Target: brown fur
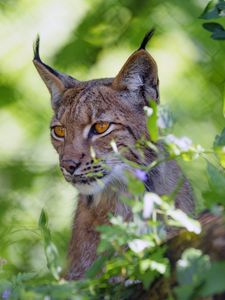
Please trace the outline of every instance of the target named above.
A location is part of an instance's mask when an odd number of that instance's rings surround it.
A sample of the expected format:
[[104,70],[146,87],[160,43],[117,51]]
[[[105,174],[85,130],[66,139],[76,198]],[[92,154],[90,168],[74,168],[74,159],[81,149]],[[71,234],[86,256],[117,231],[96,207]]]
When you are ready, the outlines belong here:
[[[39,41],[35,50],[34,64],[51,93],[54,115],[51,126],[62,125],[66,131],[65,138],[60,140],[52,136],[52,143],[59,155],[60,166],[66,179],[78,188],[80,192],[72,230],[72,235],[69,250],[69,267],[67,279],[78,279],[83,277],[86,270],[96,258],[96,250],[99,240],[99,235],[96,229],[96,225],[108,224],[108,214],[120,215],[126,220],[132,219],[131,209],[120,200],[120,195],[126,192],[126,181],[123,174],[124,169],[131,169],[118,158],[113,151],[110,142],[114,140],[119,150],[122,150],[125,158],[140,165],[147,165],[156,159],[156,154],[149,148],[143,149],[144,157],[135,147],[135,143],[143,137],[149,138],[143,107],[148,104],[148,99],[151,98],[158,103],[158,83],[157,66],[154,60],[146,50],[140,49],[132,54],[119,73],[115,78],[103,79],[80,82],[67,75],[58,72],[41,62],[38,51]],[[176,206],[188,213],[193,212],[193,203],[190,186],[175,161],[168,161],[156,167],[148,174],[149,179],[146,183],[147,190],[155,192],[160,195],[172,193],[181,178],[184,180],[183,184],[176,197]],[[111,124],[107,132],[100,135],[93,132],[93,125],[102,120]],[[91,154],[91,148],[95,150],[95,156],[101,160],[95,162]],[[102,175],[103,186],[98,181]],[[159,149],[163,149],[163,145],[158,145]]]

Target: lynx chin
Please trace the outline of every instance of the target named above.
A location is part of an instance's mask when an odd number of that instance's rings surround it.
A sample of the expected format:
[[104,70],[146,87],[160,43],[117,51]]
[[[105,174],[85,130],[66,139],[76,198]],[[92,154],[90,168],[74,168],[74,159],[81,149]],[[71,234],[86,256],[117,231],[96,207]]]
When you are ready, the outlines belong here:
[[[144,49],[155,31],[151,30],[144,38],[140,46],[127,60],[117,75],[113,78],[96,79],[88,81],[80,81],[70,76],[60,72],[43,63],[39,55],[39,37],[34,45],[34,64],[42,79],[50,92],[53,115],[50,126],[52,143],[59,156],[59,164],[65,179],[77,188],[79,192],[79,197],[73,224],[71,241],[69,247],[69,259],[67,276],[69,280],[82,278],[85,272],[97,257],[96,248],[99,241],[99,234],[96,230],[96,225],[109,224],[108,216],[109,212],[115,215],[121,215],[125,221],[132,219],[132,210],[120,200],[120,195],[126,192],[126,178],[123,170],[130,169],[129,165],[120,159],[113,150],[111,142],[114,141],[119,152],[121,151],[126,161],[134,162],[139,165],[148,165],[157,158],[157,154],[152,149],[145,146],[141,150],[134,146],[141,138],[151,139],[151,131],[149,136],[146,124],[146,117],[143,108],[149,105],[149,99],[159,104],[159,83],[157,65],[154,58]],[[160,195],[171,193],[174,189],[183,177],[183,184],[176,196],[175,205],[187,213],[191,213],[193,209],[193,200],[190,185],[175,161],[167,161],[157,166],[147,174],[145,182],[146,189]],[[157,144],[158,149],[163,149],[163,145]]]

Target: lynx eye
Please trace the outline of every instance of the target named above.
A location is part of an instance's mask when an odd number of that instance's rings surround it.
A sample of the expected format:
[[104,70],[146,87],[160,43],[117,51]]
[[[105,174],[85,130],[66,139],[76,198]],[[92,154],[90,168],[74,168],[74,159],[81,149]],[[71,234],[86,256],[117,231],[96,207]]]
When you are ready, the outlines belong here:
[[97,134],[101,134],[103,133],[109,128],[110,124],[109,122],[99,122],[95,124],[94,125],[94,132]]
[[65,136],[65,128],[62,126],[55,126],[53,127],[51,133],[52,131],[52,136],[56,139],[62,140]]

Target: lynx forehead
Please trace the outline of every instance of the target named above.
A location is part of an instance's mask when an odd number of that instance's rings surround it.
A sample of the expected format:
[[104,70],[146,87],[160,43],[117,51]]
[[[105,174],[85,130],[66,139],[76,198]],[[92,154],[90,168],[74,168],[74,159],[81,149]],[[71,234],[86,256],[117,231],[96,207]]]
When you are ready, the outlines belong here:
[[[66,180],[75,185],[82,194],[94,194],[106,188],[110,184],[123,183],[123,169],[128,166],[116,157],[110,145],[110,141],[115,141],[118,149],[126,149],[124,155],[128,160],[139,161],[139,156],[134,146],[136,142],[143,136],[147,137],[147,132],[143,107],[148,104],[148,97],[158,101],[158,86],[157,67],[155,62],[148,52],[144,49],[146,43],[153,33],[151,31],[146,37],[140,49],[135,52],[128,60],[115,78],[110,78],[81,82],[67,75],[58,72],[42,62],[39,55],[39,38],[35,47],[35,52],[34,63],[38,71],[48,88],[51,94],[52,104],[54,115],[51,124],[51,132],[52,142],[59,155],[60,166]],[[94,151],[98,161],[93,161],[91,153]]]

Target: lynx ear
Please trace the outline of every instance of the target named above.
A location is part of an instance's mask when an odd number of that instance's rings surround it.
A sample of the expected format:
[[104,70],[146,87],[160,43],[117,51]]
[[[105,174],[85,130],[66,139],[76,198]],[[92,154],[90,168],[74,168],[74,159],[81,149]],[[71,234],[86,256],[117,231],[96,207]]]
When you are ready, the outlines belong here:
[[159,100],[158,84],[159,85],[157,65],[155,61],[149,53],[145,49],[146,44],[152,36],[155,30],[151,30],[144,38],[139,49],[132,54],[128,59],[118,74],[113,81],[113,88],[120,90],[128,90],[132,92],[140,93],[144,96],[145,100],[149,98],[154,99],[158,104]]
[[39,35],[34,45],[34,57],[33,62],[39,74],[46,85],[51,95],[52,108],[54,109],[57,107],[66,88],[72,87],[78,84],[80,82],[68,75],[61,73],[60,73],[44,63],[42,61],[39,54],[39,40],[40,42]]

